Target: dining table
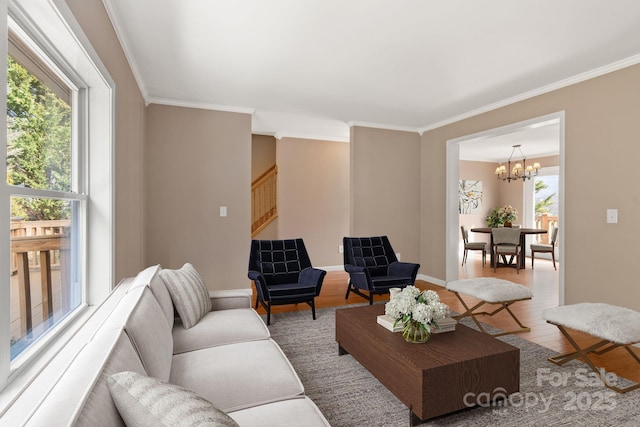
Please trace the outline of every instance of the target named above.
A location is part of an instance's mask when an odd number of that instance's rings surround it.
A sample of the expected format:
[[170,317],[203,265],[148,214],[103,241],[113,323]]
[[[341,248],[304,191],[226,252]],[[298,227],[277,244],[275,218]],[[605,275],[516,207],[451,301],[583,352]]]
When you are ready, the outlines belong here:
[[[547,229],[529,228],[520,228],[520,245],[522,249],[523,253],[525,253],[526,245],[526,235],[547,234]],[[477,228],[471,228],[470,231],[477,233],[490,234],[490,266],[495,268],[495,264],[498,260],[494,259],[493,245],[492,227],[479,227]],[[524,269],[525,267],[525,256],[521,256],[519,262],[520,265],[519,268]]]

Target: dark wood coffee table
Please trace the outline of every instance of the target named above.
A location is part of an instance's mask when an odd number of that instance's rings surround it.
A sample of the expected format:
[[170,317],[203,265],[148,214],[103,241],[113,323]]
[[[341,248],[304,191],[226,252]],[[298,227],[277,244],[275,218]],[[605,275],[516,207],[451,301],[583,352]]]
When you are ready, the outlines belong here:
[[406,343],[400,333],[393,333],[377,324],[376,316],[384,313],[384,304],[336,310],[336,340],[339,345],[339,354],[350,354],[410,409],[411,417],[410,424],[473,406],[478,403],[478,394],[489,393],[479,402],[484,404],[496,397],[504,397],[519,391],[520,371],[520,349],[458,323],[454,332],[433,334],[426,344]]

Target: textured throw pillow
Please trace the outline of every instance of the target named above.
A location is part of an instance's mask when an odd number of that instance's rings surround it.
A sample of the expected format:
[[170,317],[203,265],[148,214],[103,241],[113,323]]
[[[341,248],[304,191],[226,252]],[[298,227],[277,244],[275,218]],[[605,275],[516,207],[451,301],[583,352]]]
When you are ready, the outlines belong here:
[[172,384],[166,383],[154,378],[128,371],[114,374],[108,377],[107,382],[114,403],[125,423],[128,427],[147,426],[189,427],[194,425],[203,426],[238,427],[237,423],[225,413],[214,407],[212,403],[204,399],[193,392]]
[[209,292],[199,274],[191,264],[187,263],[180,269],[176,270],[162,269],[159,274],[163,280],[171,296],[173,303],[185,329],[191,328],[207,313],[211,310],[211,301]]

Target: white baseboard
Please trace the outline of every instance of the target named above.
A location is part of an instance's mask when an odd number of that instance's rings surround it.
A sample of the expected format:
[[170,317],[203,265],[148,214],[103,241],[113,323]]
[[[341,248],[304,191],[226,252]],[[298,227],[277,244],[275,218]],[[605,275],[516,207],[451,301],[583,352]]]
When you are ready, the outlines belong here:
[[[416,278],[422,280],[444,287],[446,285],[446,281],[422,274],[418,274]],[[333,266],[328,266],[316,267],[326,271],[344,271],[344,265],[335,265]]]
[[442,287],[446,287],[446,281],[429,276],[421,274],[417,274],[417,279],[426,281]]
[[327,271],[344,271],[344,265],[336,265],[332,266],[327,266],[317,267],[315,268],[321,269]]

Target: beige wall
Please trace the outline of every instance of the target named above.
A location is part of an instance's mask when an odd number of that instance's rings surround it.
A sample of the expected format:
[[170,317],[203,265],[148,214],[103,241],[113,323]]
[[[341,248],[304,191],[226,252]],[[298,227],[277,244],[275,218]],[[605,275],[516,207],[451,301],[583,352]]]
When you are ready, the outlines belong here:
[[[565,223],[560,225],[564,230],[564,258],[562,264],[565,288],[565,302],[600,301],[640,309],[640,290],[629,277],[629,266],[634,265],[637,252],[635,248],[640,232],[633,224],[640,215],[640,200],[635,179],[626,175],[627,171],[635,171],[637,160],[640,156],[640,146],[637,142],[640,135],[640,66],[636,65],[439,128],[422,134],[422,166],[423,182],[427,179],[441,184],[422,187],[422,213],[432,206],[436,212],[430,219],[423,213],[421,262],[429,269],[432,276],[445,279],[445,215],[445,183],[446,141],[501,126],[561,111],[565,111]],[[605,218],[606,208],[619,208],[619,224],[607,224]],[[616,251],[602,251],[607,247],[615,247]],[[612,172],[597,173],[600,169]]]
[[478,213],[461,215],[466,221],[460,225],[479,227],[487,226],[485,219],[492,209],[500,204],[500,196],[501,190],[499,183],[494,174],[496,165],[493,163],[474,161],[466,161],[460,160],[459,179],[462,179],[474,181],[478,180],[482,181],[483,196],[480,209]]
[[[475,181],[479,180],[482,181],[482,188],[483,196],[479,212],[471,214],[459,214],[459,225],[464,226],[469,230],[474,227],[486,227],[486,218],[493,208],[499,204],[500,196],[500,192],[499,183],[494,174],[496,165],[493,163],[474,161],[466,161],[460,160],[459,179]],[[481,234],[477,234],[469,232],[470,241],[484,241],[489,242],[489,235]],[[460,255],[462,255],[462,236],[459,232],[459,241]]]
[[[420,137],[418,133],[353,126],[351,130],[351,156],[350,235],[355,237],[366,236],[387,235],[395,251],[401,254],[401,261],[417,262],[420,260],[420,216],[431,218],[432,206],[420,211]],[[422,181],[423,185],[429,186],[436,183]],[[444,185],[444,181],[441,177],[438,185]]]
[[[247,269],[250,237],[251,125],[251,115],[150,104],[147,108],[146,178],[147,182],[146,209],[147,264],[159,263],[166,268],[177,268],[190,261],[201,274],[209,289],[248,288]],[[219,217],[220,205],[228,208],[228,217]]]
[[277,143],[278,185],[279,238],[284,239],[302,237],[314,266],[343,266],[343,259],[338,250],[344,236],[348,235],[349,159],[349,144],[342,142],[324,141],[290,138],[282,138]]
[[67,0],[66,2],[116,84],[115,110],[116,114],[115,139],[115,271],[116,282],[125,277],[133,276],[144,267],[144,205],[143,201],[144,189],[143,168],[145,128],[145,106],[143,97],[139,89],[101,0]]
[[274,136],[260,135],[252,135],[251,156],[251,181],[253,182],[274,165],[276,164],[276,140]]
[[279,234],[278,229],[279,231],[278,223],[279,225],[279,220],[277,217],[274,221],[269,224],[262,230],[256,235],[253,238],[257,240],[275,240],[279,239]]

